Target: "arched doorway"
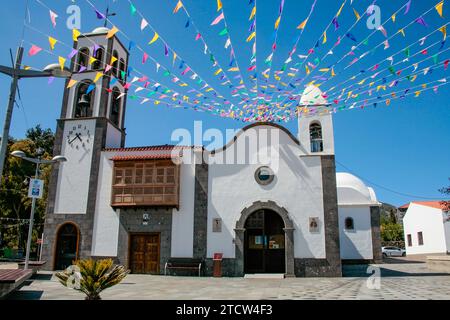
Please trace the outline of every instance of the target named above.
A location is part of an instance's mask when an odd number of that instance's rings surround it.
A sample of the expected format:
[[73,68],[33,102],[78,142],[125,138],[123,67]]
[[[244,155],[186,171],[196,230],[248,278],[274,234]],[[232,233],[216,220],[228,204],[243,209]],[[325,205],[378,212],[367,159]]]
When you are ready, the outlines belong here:
[[72,223],[66,223],[60,227],[57,233],[57,238],[55,258],[55,270],[63,270],[72,265],[72,262],[78,258],[78,254],[79,232],[77,226]]
[[269,209],[262,209],[254,212],[248,217],[245,223],[244,261],[244,273],[285,273],[285,241],[284,222],[281,216]]

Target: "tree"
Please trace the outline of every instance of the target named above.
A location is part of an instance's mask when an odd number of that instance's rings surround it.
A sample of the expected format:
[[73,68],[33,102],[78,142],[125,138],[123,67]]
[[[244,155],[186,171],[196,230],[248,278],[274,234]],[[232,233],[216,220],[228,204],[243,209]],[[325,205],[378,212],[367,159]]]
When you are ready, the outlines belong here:
[[[37,157],[36,150],[41,147],[44,153],[40,156],[44,159],[51,159],[54,140],[54,135],[50,129],[43,130],[39,125],[27,131],[25,139],[17,140],[10,138],[7,151],[8,156],[5,161],[5,165],[4,174],[1,180],[0,193],[0,208],[1,228],[0,248],[4,247],[20,249],[24,249],[28,230],[28,221],[31,211],[31,199],[27,197],[28,191],[29,178],[34,176],[35,172],[35,165],[31,163],[9,155],[12,151],[21,150],[31,157]],[[35,221],[32,242],[32,252],[37,249],[36,240],[42,234],[45,214],[49,178],[51,169],[49,165],[40,167],[40,179],[44,179],[44,191],[43,198],[36,201]]]
[[397,222],[397,219],[394,213],[390,212],[392,213],[387,216],[383,216],[381,219],[381,224],[380,228],[381,234],[381,239],[384,241],[402,241],[404,240],[403,231],[403,226]]
[[[441,201],[441,203],[442,207],[443,205],[443,210],[446,211],[450,211],[450,200],[445,200]],[[446,195],[450,196],[450,186],[442,188],[438,191],[440,192],[445,195]],[[449,179],[450,181],[450,178]]]

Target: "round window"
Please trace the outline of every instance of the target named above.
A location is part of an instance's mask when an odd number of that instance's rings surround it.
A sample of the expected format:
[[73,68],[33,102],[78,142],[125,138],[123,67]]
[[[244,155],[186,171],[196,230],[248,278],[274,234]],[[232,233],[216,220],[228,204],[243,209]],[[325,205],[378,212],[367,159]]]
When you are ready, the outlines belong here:
[[273,180],[274,178],[274,174],[272,170],[268,167],[264,166],[257,169],[255,173],[255,180],[261,185],[266,185],[270,184]]

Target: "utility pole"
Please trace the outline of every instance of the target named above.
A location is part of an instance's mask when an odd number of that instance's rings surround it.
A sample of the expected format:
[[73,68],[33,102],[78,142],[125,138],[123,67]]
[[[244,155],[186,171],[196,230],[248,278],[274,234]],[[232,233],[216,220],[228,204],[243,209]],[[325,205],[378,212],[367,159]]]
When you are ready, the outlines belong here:
[[15,102],[18,84],[19,77],[17,71],[20,70],[21,65],[24,51],[23,47],[19,47],[17,51],[15,64],[14,67],[14,72],[12,76],[11,86],[10,91],[9,101],[4,122],[3,131],[1,138],[0,153],[0,181],[3,174],[4,165],[6,154],[9,137],[9,133],[11,122],[12,114]]

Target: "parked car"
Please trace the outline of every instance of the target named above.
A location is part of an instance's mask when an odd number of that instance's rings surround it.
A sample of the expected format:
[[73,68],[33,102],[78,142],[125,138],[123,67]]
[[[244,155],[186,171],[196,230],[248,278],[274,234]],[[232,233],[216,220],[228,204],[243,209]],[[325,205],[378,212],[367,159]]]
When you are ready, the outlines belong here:
[[393,247],[389,246],[391,247],[382,247],[382,253],[384,257],[405,256],[406,256],[406,250],[397,247]]

